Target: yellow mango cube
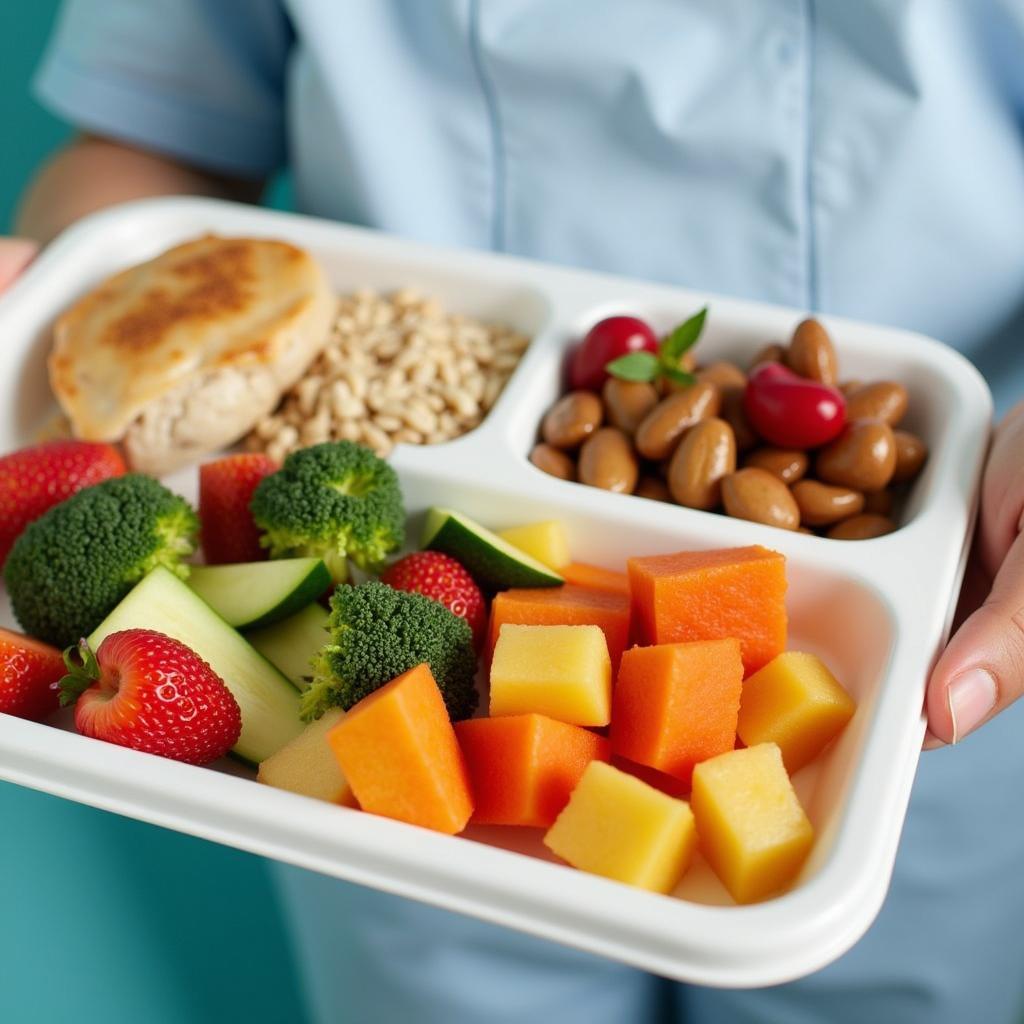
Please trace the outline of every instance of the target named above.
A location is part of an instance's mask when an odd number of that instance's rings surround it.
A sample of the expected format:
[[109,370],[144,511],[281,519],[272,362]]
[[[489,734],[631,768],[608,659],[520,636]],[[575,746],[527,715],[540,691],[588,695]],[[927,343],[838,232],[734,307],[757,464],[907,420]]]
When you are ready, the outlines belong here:
[[500,537],[557,572],[569,564],[571,560],[568,542],[563,524],[556,519],[507,529],[498,533]]
[[779,655],[743,683],[737,732],[743,743],[749,747],[766,742],[774,742],[779,746],[787,772],[793,773],[813,759],[844,727],[857,709],[854,701],[816,655],[797,652],[786,652]]
[[490,674],[490,716],[538,713],[572,725],[603,726],[610,723],[611,693],[611,665],[604,632],[595,625],[520,625],[505,623],[501,627],[493,655]]
[[694,768],[691,798],[701,849],[715,873],[738,903],[750,903],[769,897],[790,884],[803,863],[813,843],[813,830],[788,778],[778,745],[767,743],[721,754],[699,764]]
[[686,802],[673,798],[636,778],[604,762],[592,761],[584,772],[569,801],[542,840],[553,852],[576,868],[656,892],[669,893],[674,889],[690,863],[697,840],[693,813]]
[[344,716],[342,709],[332,709],[312,723],[282,748],[259,765],[257,778],[259,782],[303,795],[347,806],[357,806],[356,800],[327,740],[327,734]]

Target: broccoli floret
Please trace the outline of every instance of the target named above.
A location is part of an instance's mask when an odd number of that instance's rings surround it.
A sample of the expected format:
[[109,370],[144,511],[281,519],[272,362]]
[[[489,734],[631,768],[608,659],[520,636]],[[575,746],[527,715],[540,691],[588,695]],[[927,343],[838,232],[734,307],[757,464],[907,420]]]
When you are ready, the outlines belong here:
[[477,665],[470,624],[441,604],[418,593],[400,591],[374,580],[357,586],[339,585],[332,596],[328,625],[329,641],[313,660],[313,683],[303,696],[301,713],[306,722],[317,718],[334,705],[347,710],[382,685],[419,664],[428,663],[441,692],[452,721],[467,718],[476,708],[478,696],[474,683]]
[[200,521],[188,503],[149,476],[130,474],[85,488],[54,507],[27,527],[11,549],[4,573],[15,617],[30,635],[60,647],[69,646],[95,629],[136,583],[152,569],[162,565],[184,578],[190,570],[183,562],[194,550]]
[[400,547],[404,536],[404,510],[397,476],[391,467],[366,447],[347,441],[323,443],[291,453],[279,471],[264,478],[257,487],[249,505],[254,520],[263,533],[261,544],[269,549],[271,557],[321,557],[338,583],[348,579],[348,557],[364,570],[376,570],[388,553]]

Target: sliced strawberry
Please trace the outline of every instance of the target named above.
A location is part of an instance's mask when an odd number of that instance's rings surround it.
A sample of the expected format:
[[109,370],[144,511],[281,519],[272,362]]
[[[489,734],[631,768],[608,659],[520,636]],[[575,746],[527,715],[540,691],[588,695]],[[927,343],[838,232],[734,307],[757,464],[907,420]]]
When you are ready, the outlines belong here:
[[27,636],[0,628],[0,712],[32,720],[41,720],[57,710],[60,696],[59,682],[66,672],[61,651]]
[[119,452],[112,445],[74,440],[57,440],[15,451],[0,458],[0,565],[5,560],[14,542],[27,525],[52,507],[83,488],[126,473],[126,466]]
[[228,456],[200,466],[199,509],[203,550],[207,564],[218,564],[255,561],[267,558],[267,549],[259,545],[260,532],[249,513],[249,503],[258,482],[280,467],[276,462],[263,453],[247,453]]
[[241,730],[241,714],[235,698],[210,666],[184,644],[152,629],[129,629],[108,635],[94,654],[84,641],[64,654],[68,672],[62,681],[62,703],[75,702],[75,726],[79,732],[112,743],[194,764],[205,764],[226,754],[237,741]]
[[402,557],[381,574],[380,580],[395,589],[420,593],[439,602],[467,621],[472,628],[474,641],[479,650],[486,623],[486,607],[481,591],[466,569],[455,559],[446,554],[432,551],[421,551]]

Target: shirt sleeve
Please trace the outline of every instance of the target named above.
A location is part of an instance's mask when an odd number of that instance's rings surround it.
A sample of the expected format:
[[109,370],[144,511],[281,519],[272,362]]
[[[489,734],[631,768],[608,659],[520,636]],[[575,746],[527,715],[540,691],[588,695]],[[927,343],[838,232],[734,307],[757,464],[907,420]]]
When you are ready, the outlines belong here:
[[262,179],[285,163],[285,73],[293,36],[281,0],[65,0],[53,35],[34,81],[35,96],[51,111],[81,129],[158,151],[211,171]]

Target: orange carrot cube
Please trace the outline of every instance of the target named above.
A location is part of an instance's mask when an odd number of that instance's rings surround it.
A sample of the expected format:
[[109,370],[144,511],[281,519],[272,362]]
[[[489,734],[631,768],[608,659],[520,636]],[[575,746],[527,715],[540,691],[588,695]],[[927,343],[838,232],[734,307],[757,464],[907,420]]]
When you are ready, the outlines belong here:
[[615,753],[689,783],[694,764],[734,748],[743,676],[739,640],[731,639],[637,647],[625,652],[614,689],[611,740]]
[[328,734],[328,742],[362,810],[451,834],[459,833],[468,823],[473,807],[465,763],[440,692],[427,664],[422,664],[401,675],[357,703]]
[[581,727],[567,724],[539,714],[525,714],[512,716],[461,721],[454,728],[466,761],[474,802],[473,823],[549,827],[564,807],[588,764],[593,760],[608,761],[609,745],[607,740]]
[[625,595],[629,595],[629,580],[625,573],[583,563],[572,563],[559,570],[567,584],[573,584],[587,588]]
[[630,559],[627,563],[635,625],[643,643],[658,644],[737,638],[741,644],[744,669],[747,674],[756,671],[785,649],[787,632],[785,558],[780,554],[757,545],[739,548],[689,552]]

